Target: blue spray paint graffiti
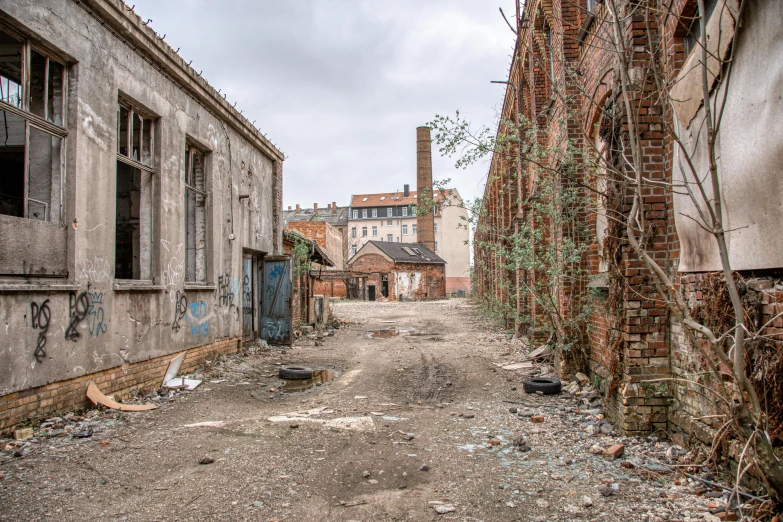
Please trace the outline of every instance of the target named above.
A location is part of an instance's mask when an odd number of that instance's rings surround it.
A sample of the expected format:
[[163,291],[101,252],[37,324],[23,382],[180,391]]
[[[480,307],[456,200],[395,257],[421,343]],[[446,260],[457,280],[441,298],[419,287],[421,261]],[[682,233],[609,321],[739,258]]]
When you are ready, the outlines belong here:
[[107,332],[107,327],[104,323],[103,293],[93,292],[88,292],[90,303],[87,314],[90,318],[88,321],[88,327],[90,335],[97,337],[101,334]]
[[209,329],[209,324],[207,320],[207,307],[205,301],[191,302],[189,306],[190,310],[190,313],[188,318],[191,334],[203,337],[207,336]]

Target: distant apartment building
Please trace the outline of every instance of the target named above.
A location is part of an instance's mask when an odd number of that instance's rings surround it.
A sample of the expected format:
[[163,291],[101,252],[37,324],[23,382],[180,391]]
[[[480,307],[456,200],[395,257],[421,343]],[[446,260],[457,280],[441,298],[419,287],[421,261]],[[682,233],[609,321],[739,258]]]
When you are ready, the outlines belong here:
[[[411,191],[406,184],[403,191],[369,194],[352,195],[349,211],[347,233],[348,257],[349,261],[367,241],[377,241],[401,243],[416,243],[420,241],[417,232],[418,191]],[[467,212],[456,189],[444,189],[443,193],[436,189],[432,195],[436,203],[434,211],[434,252],[446,261],[446,292],[468,291],[470,287],[470,266],[469,233],[467,227]]]

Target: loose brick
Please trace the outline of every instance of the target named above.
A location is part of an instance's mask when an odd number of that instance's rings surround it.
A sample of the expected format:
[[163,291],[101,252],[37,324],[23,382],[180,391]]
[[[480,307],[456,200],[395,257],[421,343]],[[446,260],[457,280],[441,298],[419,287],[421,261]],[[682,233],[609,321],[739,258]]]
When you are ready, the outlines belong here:
[[616,444],[604,450],[603,455],[604,460],[614,460],[624,455],[624,445],[620,444]]

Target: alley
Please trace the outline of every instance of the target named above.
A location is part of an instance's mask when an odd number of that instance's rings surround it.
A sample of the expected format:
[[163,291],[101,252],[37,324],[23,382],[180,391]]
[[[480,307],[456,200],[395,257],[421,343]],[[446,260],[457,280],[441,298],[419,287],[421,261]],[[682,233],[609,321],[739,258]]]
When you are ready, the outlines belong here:
[[[412,303],[342,303],[334,306],[343,326],[318,337],[301,340],[291,351],[265,350],[244,357],[234,356],[206,365],[203,384],[193,392],[180,392],[156,411],[136,413],[90,413],[94,435],[77,439],[62,430],[48,430],[52,434],[7,447],[0,458],[0,520],[433,520],[437,518],[459,520],[701,520],[722,501],[693,495],[698,485],[662,472],[668,444],[601,435],[611,429],[594,430],[597,411],[579,412],[578,399],[565,393],[558,396],[526,395],[521,388],[522,375],[495,365],[520,360],[525,347],[479,318],[466,299]],[[286,393],[276,374],[280,363],[333,369],[336,379],[304,391]],[[616,443],[625,443],[625,457],[611,462],[590,451],[595,446],[607,447]],[[543,415],[543,423],[532,423],[533,415]],[[521,438],[530,451],[518,451]],[[544,362],[532,371],[547,371]]]

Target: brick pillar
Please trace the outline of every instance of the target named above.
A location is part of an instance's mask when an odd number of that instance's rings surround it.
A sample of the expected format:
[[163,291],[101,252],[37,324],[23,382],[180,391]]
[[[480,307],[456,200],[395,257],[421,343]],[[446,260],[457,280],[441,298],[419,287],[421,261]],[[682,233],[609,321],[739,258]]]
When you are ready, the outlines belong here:
[[[432,194],[432,172],[430,128],[425,126],[416,128],[417,144],[417,189],[419,198],[426,194]],[[434,212],[429,208],[427,213],[417,215],[417,241],[434,252],[435,248],[434,225]]]

